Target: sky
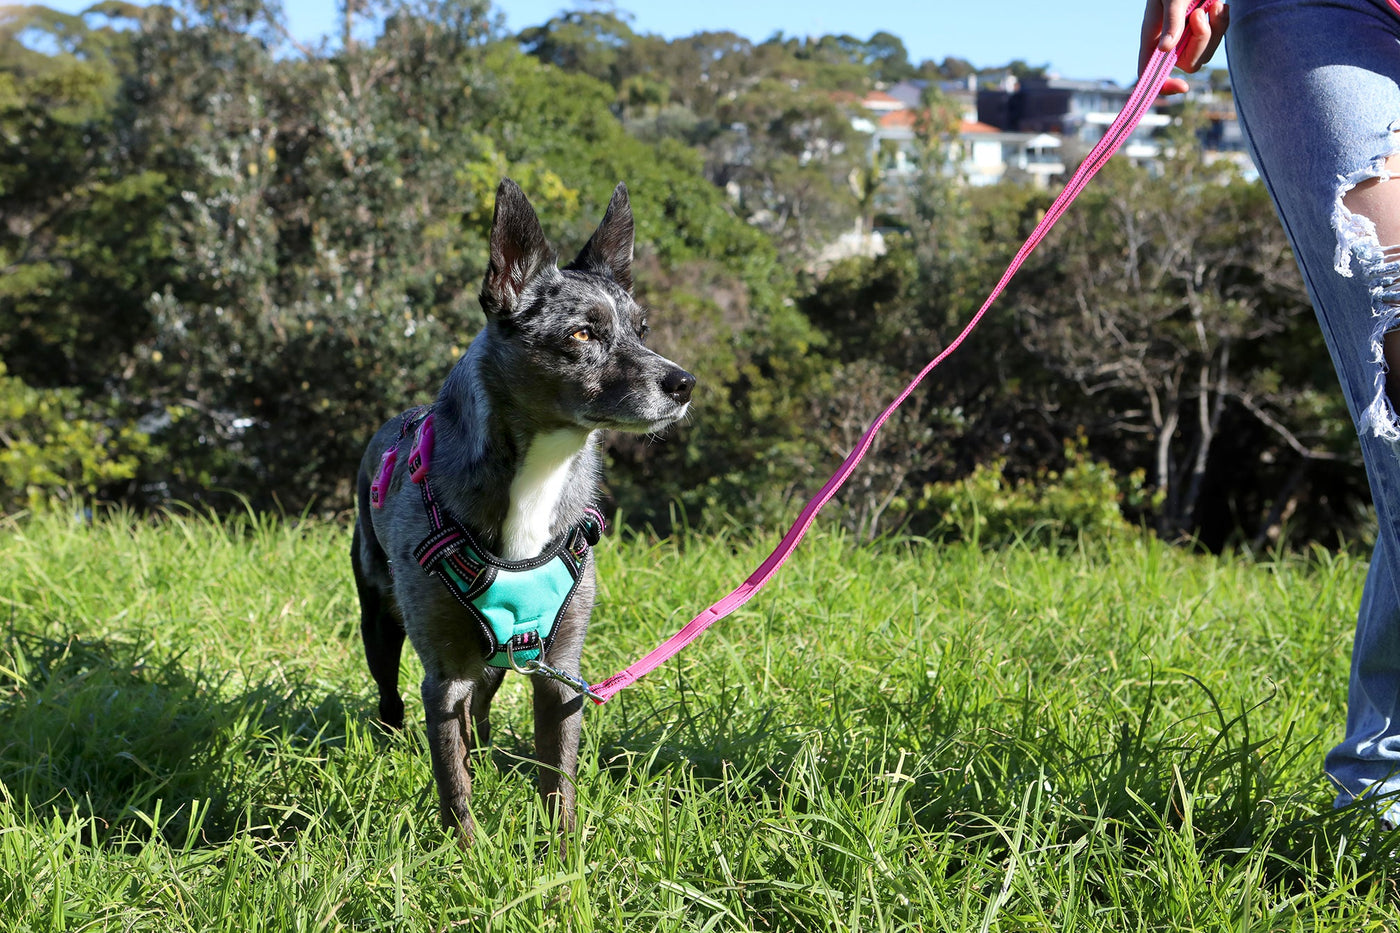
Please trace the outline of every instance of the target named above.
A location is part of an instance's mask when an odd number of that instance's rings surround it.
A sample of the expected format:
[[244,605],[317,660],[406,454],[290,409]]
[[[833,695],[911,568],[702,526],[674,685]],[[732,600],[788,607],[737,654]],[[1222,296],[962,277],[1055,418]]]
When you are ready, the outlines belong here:
[[[1096,5],[1025,0],[927,0],[921,3],[894,0],[868,5],[850,0],[791,0],[782,3],[742,0],[619,0],[614,8],[631,16],[632,29],[673,39],[700,31],[729,30],[759,42],[780,31],[789,36],[848,34],[864,39],[882,30],[902,38],[914,64],[925,59],[940,61],[949,56],[966,59],[978,67],[994,67],[1020,58],[1032,65],[1048,65],[1052,72],[1072,79],[1111,79],[1125,85],[1134,80],[1143,0],[1107,0]],[[312,40],[337,30],[338,0],[282,0],[289,30],[299,39]],[[584,0],[492,0],[511,31],[543,23],[563,10],[599,7]],[[74,12],[87,6],[90,0],[50,0],[48,5]],[[1212,65],[1224,66],[1223,49]]]

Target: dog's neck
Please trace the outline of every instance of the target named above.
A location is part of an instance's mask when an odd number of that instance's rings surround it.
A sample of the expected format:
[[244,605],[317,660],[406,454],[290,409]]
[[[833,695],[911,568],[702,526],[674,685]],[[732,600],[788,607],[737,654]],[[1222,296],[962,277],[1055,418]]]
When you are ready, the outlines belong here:
[[551,539],[582,520],[584,509],[592,503],[597,483],[598,457],[592,431],[572,426],[543,426],[512,408],[508,391],[493,393],[482,377],[479,344],[475,342],[449,375],[435,405],[435,444],[432,461],[435,494],[449,511],[482,539],[482,544],[507,560],[525,560],[539,555]]
[[592,433],[575,428],[564,428],[532,436],[518,463],[509,490],[509,505],[502,525],[498,547],[500,555],[511,560],[522,560],[539,554],[555,534],[556,518],[576,477],[575,466],[589,442]]

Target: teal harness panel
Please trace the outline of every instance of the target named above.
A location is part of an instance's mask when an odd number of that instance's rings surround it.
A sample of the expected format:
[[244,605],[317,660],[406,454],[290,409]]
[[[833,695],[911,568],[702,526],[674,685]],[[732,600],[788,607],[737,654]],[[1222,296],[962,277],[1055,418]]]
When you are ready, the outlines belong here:
[[[570,601],[577,583],[575,567],[561,554],[559,558],[533,570],[523,571],[500,570],[486,591],[473,599],[472,604],[485,620],[498,644],[504,645],[519,637],[537,644],[550,641],[556,622]],[[538,646],[516,654],[521,661],[537,659],[541,652]]]
[[553,540],[541,555],[528,561],[507,561],[485,552],[464,527],[450,519],[420,544],[413,554],[426,572],[436,575],[477,622],[487,644],[487,664],[507,668],[540,658],[551,642],[557,624],[575,594],[591,547],[602,527],[589,515],[579,526]]

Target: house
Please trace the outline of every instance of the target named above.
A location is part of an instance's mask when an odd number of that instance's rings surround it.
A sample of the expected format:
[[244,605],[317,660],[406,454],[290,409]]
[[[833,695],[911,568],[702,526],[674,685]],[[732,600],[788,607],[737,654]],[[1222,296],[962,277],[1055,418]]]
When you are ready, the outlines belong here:
[[[967,79],[960,81],[943,81],[938,83],[937,90],[940,95],[951,102],[962,119],[972,121],[977,119],[977,94],[978,82],[975,75],[970,75]],[[885,93],[889,96],[903,103],[905,107],[917,110],[923,106],[924,95],[931,82],[920,79],[908,79],[890,86]]]
[[1209,76],[1194,75],[1186,77],[1191,89],[1186,100],[1197,107],[1201,124],[1197,131],[1206,164],[1228,163],[1234,165],[1244,179],[1252,181],[1258,179],[1258,173],[1249,154],[1232,95],[1226,91],[1213,87]]
[[1053,177],[1065,174],[1066,167],[1060,155],[1062,141],[1052,134],[1008,132],[978,121],[963,121],[953,145],[957,154],[956,173],[971,186],[993,185],[1005,181],[1024,181],[1041,188],[1046,188]]
[[[979,119],[1006,131],[1056,135],[1061,138],[1068,156],[1082,156],[1098,142],[1127,103],[1133,91],[1108,80],[1088,81],[1067,79],[1051,76],[1003,83],[1000,87],[984,88],[978,92],[977,105]],[[1162,152],[1152,136],[1170,123],[1170,116],[1150,110],[1123,146],[1121,153],[1134,162],[1145,162],[1158,158]]]
[[[978,121],[964,111],[955,134],[948,136],[944,173],[973,186],[984,186],[1015,179],[1046,188],[1052,178],[1065,173],[1065,166],[1059,154],[1060,141],[1051,134],[1009,131]],[[870,135],[869,151],[872,164],[877,167],[887,188],[913,179],[920,170],[924,152],[919,136],[920,110],[891,93],[875,91],[860,102],[868,115],[854,117],[853,126]],[[908,87],[917,82],[903,82]]]
[[[1103,136],[1131,97],[1132,91],[1111,81],[1079,81],[1050,76],[1020,80],[1006,73],[996,84],[978,87],[976,80],[940,83],[936,91],[958,117],[956,130],[944,138],[942,174],[974,187],[1013,181],[1046,189],[1061,182]],[[867,94],[853,104],[852,126],[868,135],[868,154],[875,184],[871,198],[872,215],[901,212],[928,156],[920,134],[929,82],[909,80]],[[1244,178],[1257,177],[1249,160],[1229,94],[1212,91],[1207,80],[1199,80],[1190,98],[1204,106],[1204,127],[1200,135],[1207,162],[1224,159],[1236,164]],[[1118,152],[1137,164],[1154,164],[1164,155],[1157,133],[1174,119],[1164,108],[1178,106],[1175,102],[1148,111]]]

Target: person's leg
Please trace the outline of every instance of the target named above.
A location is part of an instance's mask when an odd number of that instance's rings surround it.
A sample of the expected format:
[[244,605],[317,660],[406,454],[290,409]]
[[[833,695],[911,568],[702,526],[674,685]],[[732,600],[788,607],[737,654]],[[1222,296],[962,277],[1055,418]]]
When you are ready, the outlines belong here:
[[[1347,736],[1328,756],[1327,769],[1341,787],[1337,803],[1345,804],[1368,793],[1388,796],[1400,790],[1400,682],[1400,646],[1397,633],[1394,571],[1397,555],[1393,539],[1379,538],[1359,613],[1349,687]],[[1375,166],[1376,174],[1363,179],[1341,197],[1340,242],[1352,251],[1370,289],[1373,323],[1371,360],[1385,372],[1371,403],[1374,417],[1394,421],[1400,382],[1400,291],[1400,176],[1400,156],[1392,155]],[[1389,823],[1400,824],[1400,798],[1378,801]],[[1375,416],[1375,408],[1388,406],[1388,412]],[[1395,769],[1382,775],[1381,768]]]
[[[1326,4],[1293,0],[1233,0],[1227,46],[1236,102],[1253,157],[1277,207],[1307,285],[1358,432],[1378,518],[1378,538],[1360,606],[1350,677],[1346,737],[1326,756],[1326,771],[1339,787],[1339,806],[1363,796],[1400,793],[1400,503],[1400,423],[1387,383],[1400,384],[1400,337],[1388,336],[1400,322],[1400,175],[1392,183],[1389,171],[1400,167],[1400,86],[1400,22],[1383,0],[1335,0]],[[1391,820],[1400,815],[1400,804],[1388,799],[1383,806]]]
[[[1392,155],[1383,162],[1383,174],[1362,181],[1343,196],[1343,205],[1362,229],[1362,234],[1373,236],[1380,263],[1394,263],[1400,260],[1400,185],[1393,183],[1400,174],[1400,155]],[[1390,330],[1383,336],[1383,353],[1386,366],[1386,392],[1394,408],[1400,396],[1396,389],[1400,384],[1400,331]],[[1400,307],[1400,293],[1380,296],[1389,308]],[[1365,230],[1368,222],[1372,230]]]

